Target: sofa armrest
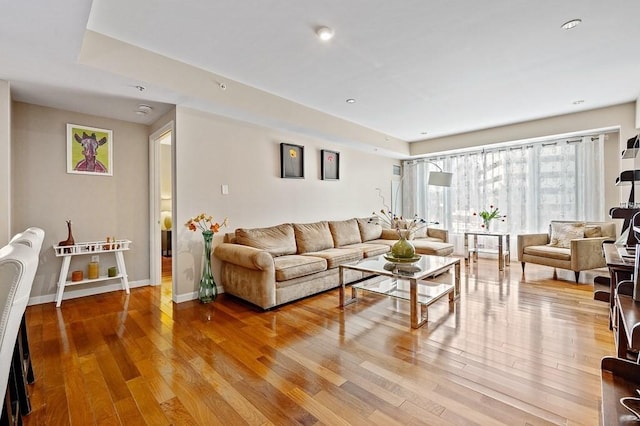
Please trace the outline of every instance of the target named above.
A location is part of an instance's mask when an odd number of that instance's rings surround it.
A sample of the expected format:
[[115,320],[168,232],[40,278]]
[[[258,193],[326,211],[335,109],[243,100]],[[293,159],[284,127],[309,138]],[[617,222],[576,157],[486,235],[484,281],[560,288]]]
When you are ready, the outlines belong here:
[[265,271],[270,269],[274,269],[274,262],[273,258],[269,252],[251,247],[238,244],[227,243],[223,243],[215,247],[214,252],[215,257],[222,261],[230,263],[246,268],[256,270]]
[[546,233],[539,234],[522,234],[517,236],[518,252],[518,259],[523,260],[523,252],[525,247],[532,246],[545,245],[549,243],[549,235]]
[[597,237],[595,238],[589,238],[575,239],[571,240],[571,258],[572,270],[577,271],[598,268],[606,266],[606,262],[603,255],[602,246],[602,242],[609,237]]
[[437,238],[441,240],[443,241],[441,242],[447,243],[448,241],[448,230],[444,229],[434,228],[426,228],[427,233],[426,231],[428,237]]

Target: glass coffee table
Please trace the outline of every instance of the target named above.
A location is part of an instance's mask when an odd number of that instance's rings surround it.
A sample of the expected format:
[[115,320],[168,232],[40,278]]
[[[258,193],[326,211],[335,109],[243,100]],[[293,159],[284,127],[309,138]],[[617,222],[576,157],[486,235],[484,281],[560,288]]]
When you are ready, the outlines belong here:
[[[340,308],[357,301],[357,291],[362,290],[408,300],[410,304],[411,328],[418,328],[428,321],[428,306],[448,294],[451,302],[460,296],[460,259],[449,257],[422,255],[419,260],[414,263],[390,263],[382,256],[371,258],[348,264],[339,265],[340,285]],[[352,283],[345,283],[344,274],[346,270],[364,271],[365,277]],[[427,279],[454,269],[453,283],[442,283]],[[346,285],[351,286],[351,297],[346,297]],[[386,276],[390,279],[374,279]]]

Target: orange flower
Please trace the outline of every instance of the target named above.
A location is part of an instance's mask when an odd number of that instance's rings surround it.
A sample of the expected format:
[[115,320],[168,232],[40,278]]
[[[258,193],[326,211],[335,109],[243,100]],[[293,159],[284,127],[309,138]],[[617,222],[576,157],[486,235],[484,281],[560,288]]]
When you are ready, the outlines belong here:
[[225,218],[222,223],[214,222],[213,216],[202,213],[188,220],[185,225],[190,231],[195,231],[199,230],[203,232],[206,231],[211,231],[215,233],[219,232],[222,226],[226,227],[229,219]]

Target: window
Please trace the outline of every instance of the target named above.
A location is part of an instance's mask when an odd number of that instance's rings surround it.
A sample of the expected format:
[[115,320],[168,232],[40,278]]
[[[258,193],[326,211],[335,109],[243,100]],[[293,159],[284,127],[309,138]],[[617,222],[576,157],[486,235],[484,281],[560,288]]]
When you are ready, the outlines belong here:
[[[480,219],[472,215],[492,205],[498,207],[501,213],[507,215],[507,220],[494,228],[499,231],[515,233],[546,231],[551,219],[602,221],[604,208],[604,177],[603,148],[604,134],[597,137],[586,136],[575,140],[524,144],[466,153],[459,153],[417,160],[412,160],[404,162],[403,199],[403,211],[407,217],[416,214],[430,221],[437,221],[452,233],[461,233],[469,229],[479,229]],[[426,185],[429,171],[438,169],[431,162],[453,173],[452,187],[446,188]]]

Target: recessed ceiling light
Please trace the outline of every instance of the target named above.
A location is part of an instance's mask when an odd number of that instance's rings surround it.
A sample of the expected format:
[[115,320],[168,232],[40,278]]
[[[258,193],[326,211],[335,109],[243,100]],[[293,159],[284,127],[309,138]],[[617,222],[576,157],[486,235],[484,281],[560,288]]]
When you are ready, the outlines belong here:
[[350,99],[346,99],[346,102],[352,104],[356,102],[356,100],[352,98],[348,98]]
[[316,33],[319,38],[323,41],[327,41],[333,38],[334,34],[334,30],[330,28],[325,26],[321,26],[316,29]]
[[569,21],[568,21],[561,25],[561,28],[567,30],[574,28],[581,23],[582,23],[582,20],[580,19],[573,19]]
[[586,101],[582,100],[577,100],[573,102],[574,105],[578,105],[583,103]]

